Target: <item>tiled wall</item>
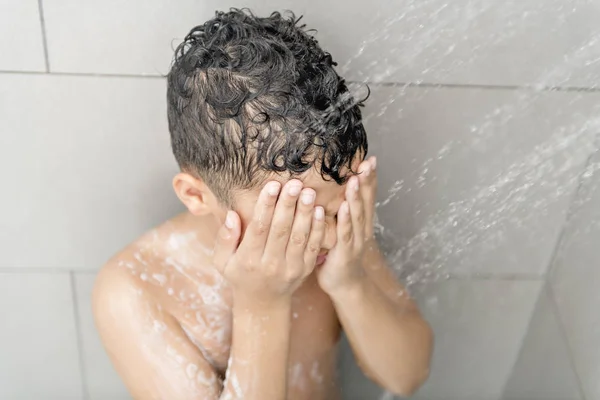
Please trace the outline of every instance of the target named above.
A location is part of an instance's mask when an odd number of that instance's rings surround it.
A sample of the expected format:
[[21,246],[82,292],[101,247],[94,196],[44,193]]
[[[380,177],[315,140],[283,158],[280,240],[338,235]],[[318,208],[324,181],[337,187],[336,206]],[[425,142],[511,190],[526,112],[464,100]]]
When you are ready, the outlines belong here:
[[[0,399],[119,399],[128,397],[103,352],[93,327],[89,299],[95,272],[108,257],[145,230],[181,210],[170,188],[170,178],[177,168],[170,154],[166,123],[164,74],[168,69],[172,46],[192,27],[229,5],[248,6],[260,14],[291,8],[320,33],[316,37],[336,58],[342,73],[354,82],[368,81],[373,94],[364,113],[373,153],[378,155],[381,174],[379,215],[394,250],[389,256],[415,294],[436,332],[436,348],[431,379],[415,398],[431,400],[591,400],[600,399],[600,291],[596,289],[600,279],[600,183],[596,137],[600,130],[600,2],[593,0],[462,0],[289,1],[169,1],[0,0],[0,180],[3,186],[0,209]],[[384,399],[388,397],[361,377],[345,344],[340,362],[346,399]]]

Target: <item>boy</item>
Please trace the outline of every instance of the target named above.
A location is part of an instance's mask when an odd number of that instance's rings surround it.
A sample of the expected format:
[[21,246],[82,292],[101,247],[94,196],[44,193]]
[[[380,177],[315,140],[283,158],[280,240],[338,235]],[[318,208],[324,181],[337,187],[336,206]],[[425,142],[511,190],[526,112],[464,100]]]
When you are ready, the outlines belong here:
[[372,236],[376,182],[376,158],[366,158],[367,142],[359,108],[333,67],[335,63],[302,28],[292,14],[288,19],[275,12],[269,18],[259,18],[246,11],[232,9],[193,29],[177,49],[168,80],[168,115],[173,151],[182,171],[173,180],[174,191],[189,211],[147,233],[108,262],[98,275],[93,296],[95,320],[106,350],[134,399],[339,399],[335,378],[336,348],[341,328],[345,331],[363,371],[390,392],[408,396],[427,378],[433,333],[391,273]]

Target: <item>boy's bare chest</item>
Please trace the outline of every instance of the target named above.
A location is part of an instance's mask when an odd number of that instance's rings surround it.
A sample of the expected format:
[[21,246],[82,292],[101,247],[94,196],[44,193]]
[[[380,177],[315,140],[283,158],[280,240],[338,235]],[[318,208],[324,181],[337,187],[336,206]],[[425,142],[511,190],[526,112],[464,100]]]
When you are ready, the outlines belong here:
[[[314,391],[327,390],[334,382],[337,344],[340,333],[339,323],[331,300],[319,287],[315,277],[311,276],[299,290],[294,294],[291,315],[292,320],[289,369],[289,389],[299,393],[289,398],[304,398],[298,394],[304,392],[318,394]],[[184,300],[179,302],[170,312],[178,320],[188,337],[204,354],[205,358],[213,364],[214,368],[224,374],[227,366],[231,344],[232,321],[231,308],[231,297],[226,288],[189,282],[179,285],[178,290]],[[185,300],[185,293],[194,293],[194,296]]]

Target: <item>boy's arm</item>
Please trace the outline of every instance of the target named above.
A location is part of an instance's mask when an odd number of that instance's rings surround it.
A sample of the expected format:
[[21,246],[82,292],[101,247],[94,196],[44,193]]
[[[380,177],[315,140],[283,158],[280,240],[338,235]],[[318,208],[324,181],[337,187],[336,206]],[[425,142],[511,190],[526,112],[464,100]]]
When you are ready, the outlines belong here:
[[255,307],[250,304],[243,308],[234,308],[231,358],[225,382],[221,382],[219,375],[207,361],[197,347],[192,344],[175,319],[157,308],[143,295],[139,295],[135,284],[109,265],[98,276],[94,291],[93,300],[95,321],[105,348],[118,372],[134,399],[200,399],[204,400],[229,399],[255,399],[278,398],[285,389],[290,331],[290,305],[284,301],[265,307]]
[[341,205],[337,215],[337,239],[335,247],[330,250],[327,261],[318,272],[319,283],[325,292],[329,294],[360,366],[369,377],[390,391],[400,395],[411,395],[428,377],[433,338],[431,328],[421,316],[416,306],[393,275],[379,249],[374,237],[374,211],[377,182],[376,175],[376,159],[372,157],[359,165],[359,174],[349,178],[345,194],[346,199]]
[[416,306],[396,279],[379,250],[376,244],[372,243],[365,251],[363,262],[364,276],[352,286],[340,288],[338,291],[330,293],[342,325],[357,359],[359,365],[366,375],[388,390],[403,396],[411,395],[428,377],[430,360],[433,344],[433,334],[428,324],[421,316]]

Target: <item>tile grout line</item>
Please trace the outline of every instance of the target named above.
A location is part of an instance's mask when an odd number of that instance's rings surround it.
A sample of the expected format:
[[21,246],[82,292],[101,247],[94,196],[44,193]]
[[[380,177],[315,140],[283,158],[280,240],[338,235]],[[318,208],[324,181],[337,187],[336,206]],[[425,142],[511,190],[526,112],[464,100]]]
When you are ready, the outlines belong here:
[[353,84],[364,84],[376,86],[401,87],[443,88],[461,88],[497,90],[525,90],[539,92],[589,92],[593,93],[600,92],[600,87],[570,86],[542,86],[540,87],[526,84],[522,85],[504,85],[482,84],[439,83],[425,82],[371,82],[367,81],[363,82],[349,80],[346,82]]
[[153,79],[165,79],[165,76],[161,75],[145,74],[112,73],[97,73],[79,72],[75,72],[53,71],[49,73],[36,71],[0,70],[0,75],[4,74],[11,75],[50,75],[66,77],[80,77],[103,78],[129,78],[142,79],[146,78]]
[[567,350],[568,355],[567,357],[572,371],[575,377],[579,394],[582,400],[587,400],[586,394],[584,388],[583,382],[577,368],[573,351],[567,333],[564,321],[560,312],[550,279],[546,284],[549,296],[549,302],[557,320],[559,334]]
[[50,73],[50,68],[48,48],[47,42],[46,27],[43,7],[42,0],[38,0],[38,8],[41,26],[43,46],[45,66],[45,73]]
[[71,288],[73,306],[73,310],[76,327],[77,343],[80,372],[81,374],[81,380],[83,395],[83,399],[86,400],[90,399],[86,372],[83,348],[83,342],[81,328],[81,323],[79,315],[79,308],[77,294],[77,290],[75,278],[75,272],[71,271],[69,273]]
[[592,161],[594,156],[600,149],[598,145],[600,138],[600,132],[595,135],[595,147],[584,164],[584,167],[580,175],[578,184],[574,194],[569,204],[569,209],[562,228],[553,251],[547,270],[547,275],[546,284],[550,305],[554,313],[557,320],[558,330],[562,340],[567,350],[569,363],[575,377],[579,393],[582,400],[586,400],[586,395],[584,389],[583,382],[576,366],[574,353],[568,337],[566,327],[559,309],[557,299],[552,286],[552,276],[554,272],[556,262],[564,237],[568,223],[574,212],[573,207],[583,187],[584,181],[583,175]]
[[[373,86],[394,87],[438,88],[449,89],[471,89],[494,90],[524,90],[540,92],[565,92],[600,93],[600,87],[559,86],[550,86],[538,87],[530,85],[503,85],[481,84],[464,84],[442,83],[414,82],[374,82],[364,81],[364,82],[348,80],[347,83],[354,84],[364,84]],[[164,79],[165,75],[147,74],[123,73],[101,73],[85,72],[47,72],[29,71],[7,70],[0,70],[0,74],[4,74],[47,75],[85,77],[108,78],[137,78]],[[49,71],[49,58],[47,52],[47,44],[44,45],[47,66],[47,70]],[[46,43],[46,35],[44,34],[44,43]],[[41,9],[41,4],[42,0],[38,0]]]
[[525,345],[532,324],[539,306],[545,295],[545,286],[548,284],[544,281],[542,281],[540,291],[534,305],[525,330],[520,342],[518,351],[516,352],[516,356],[512,365],[509,371],[510,371],[502,389],[502,398],[506,398],[506,392],[508,389],[511,379],[513,376],[514,370],[517,365],[519,361]]
[[94,274],[98,272],[94,270],[82,270],[75,268],[46,267],[0,267],[0,273],[30,273],[53,274],[61,274],[73,272],[76,273],[87,273]]
[[582,169],[579,174],[577,185],[568,204],[568,208],[559,233],[551,253],[546,270],[546,280],[551,281],[555,263],[558,256],[561,244],[564,240],[564,236],[569,222],[570,221],[575,210],[573,209],[583,187],[584,181],[584,175],[594,157],[599,150],[598,141],[600,137],[600,132],[594,133],[594,139],[593,150],[591,151],[583,165]]

